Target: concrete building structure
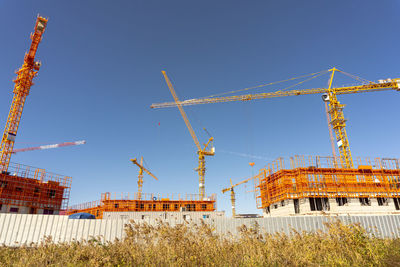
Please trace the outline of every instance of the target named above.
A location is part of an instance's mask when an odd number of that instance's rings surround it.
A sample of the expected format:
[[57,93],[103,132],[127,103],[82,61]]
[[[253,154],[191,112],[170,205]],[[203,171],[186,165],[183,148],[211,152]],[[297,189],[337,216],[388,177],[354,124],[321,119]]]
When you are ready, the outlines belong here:
[[263,210],[264,217],[294,216],[299,215],[377,215],[400,214],[400,211],[398,203],[398,198],[367,198],[313,198],[291,199],[284,200],[272,204]]

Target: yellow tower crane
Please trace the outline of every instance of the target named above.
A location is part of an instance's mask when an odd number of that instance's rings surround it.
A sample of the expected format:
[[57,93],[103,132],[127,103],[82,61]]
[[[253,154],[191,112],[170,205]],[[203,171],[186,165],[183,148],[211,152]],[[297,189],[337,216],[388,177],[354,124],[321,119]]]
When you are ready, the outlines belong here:
[[[344,118],[343,109],[346,106],[342,104],[337,100],[337,95],[360,93],[367,92],[374,92],[390,90],[400,90],[400,79],[392,79],[380,80],[377,82],[372,82],[344,72],[333,67],[332,69],[285,80],[287,81],[310,76],[312,77],[294,85],[297,85],[326,73],[331,73],[328,88],[322,88],[286,90],[293,86],[273,92],[220,97],[209,97],[197,99],[192,99],[179,102],[169,102],[156,104],[152,104],[150,108],[161,108],[177,106],[182,106],[202,104],[216,103],[238,101],[246,101],[260,99],[280,97],[316,94],[322,94],[322,100],[329,103],[329,122],[335,133],[336,137],[336,141],[340,155],[340,159],[341,167],[346,168],[352,168],[354,167],[346,131],[346,119]],[[335,72],[339,72],[349,76],[363,83],[357,86],[339,87],[333,88],[332,85]],[[273,84],[280,82],[261,85],[244,89],[242,90],[247,90]]]
[[[210,137],[207,143],[202,148],[196,135],[193,129],[179,100],[171,82],[168,77],[165,71],[162,71],[162,75],[163,74],[170,91],[175,101],[176,106],[178,107],[184,121],[192,137],[197,148],[198,159],[199,161],[197,171],[199,175],[199,192],[201,201],[205,196],[205,170],[206,172],[205,163],[205,156],[214,156],[215,152],[215,148],[213,146],[213,137]],[[210,145],[210,150],[207,149]]]
[[255,178],[253,177],[251,177],[238,183],[233,185],[232,180],[231,178],[230,180],[231,186],[222,190],[222,193],[226,193],[227,191],[231,191],[231,197],[232,213],[232,217],[234,218],[236,217],[235,202],[236,201],[235,196],[234,187],[238,186],[239,185],[246,183],[251,180]]
[[31,35],[31,45],[29,51],[25,54],[23,66],[16,72],[18,76],[14,81],[15,85],[13,91],[14,95],[1,142],[0,155],[0,170],[2,174],[7,172],[14,144],[21,118],[26,98],[29,94],[30,88],[33,84],[32,80],[36,76],[41,64],[39,61],[35,61],[35,57],[38,46],[41,40],[47,24],[48,20],[38,15],[34,31]]
[[141,199],[143,182],[143,171],[144,171],[150,176],[157,180],[158,180],[158,178],[143,166],[143,157],[141,157],[140,162],[139,164],[136,158],[132,159],[131,158],[132,163],[138,166],[139,167],[138,182],[138,197],[139,201]]

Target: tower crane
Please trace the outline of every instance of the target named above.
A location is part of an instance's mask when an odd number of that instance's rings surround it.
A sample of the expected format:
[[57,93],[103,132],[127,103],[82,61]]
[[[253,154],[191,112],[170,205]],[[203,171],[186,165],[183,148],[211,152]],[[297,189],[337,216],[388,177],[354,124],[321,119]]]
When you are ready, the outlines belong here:
[[17,77],[14,81],[15,85],[13,91],[14,95],[1,142],[0,161],[0,170],[2,174],[7,172],[12,152],[20,121],[26,98],[29,94],[30,88],[33,84],[32,80],[36,76],[41,65],[40,61],[35,61],[35,57],[38,46],[41,40],[47,24],[48,20],[38,15],[34,31],[31,35],[31,45],[29,51],[25,54],[23,66],[17,71]]
[[[213,137],[210,137],[207,143],[202,148],[197,137],[195,133],[179,100],[171,82],[168,77],[165,71],[162,71],[162,75],[163,74],[170,91],[175,101],[176,106],[178,107],[184,121],[192,137],[197,148],[198,160],[198,168],[195,170],[198,171],[199,177],[199,188],[200,200],[204,199],[205,195],[205,156],[215,156],[215,149],[213,146]],[[209,145],[211,148],[208,150]]]
[[85,140],[81,140],[81,141],[70,142],[66,142],[57,144],[44,145],[35,147],[24,148],[18,149],[14,149],[12,152],[13,154],[21,152],[31,151],[38,150],[43,150],[57,148],[61,147],[70,146],[81,145],[86,144],[86,142]]
[[138,182],[138,199],[140,200],[141,198],[143,182],[143,171],[144,171],[150,176],[157,180],[158,180],[158,178],[143,166],[143,158],[142,156],[139,164],[136,158],[132,159],[131,158],[132,163],[138,166],[139,167]]
[[[335,68],[324,71],[302,76],[300,77],[312,76],[309,80],[326,73],[331,73],[328,88],[299,89],[289,90],[284,89],[273,92],[220,97],[209,97],[197,99],[192,99],[179,102],[171,102],[152,104],[150,108],[161,108],[178,106],[182,106],[202,104],[227,102],[238,101],[248,101],[252,100],[270,98],[290,96],[308,95],[313,94],[322,94],[322,100],[329,103],[329,122],[335,133],[336,137],[336,141],[340,156],[340,163],[343,168],[352,168],[354,167],[346,131],[346,119],[344,118],[343,109],[346,106],[338,102],[337,95],[360,93],[367,92],[376,92],[390,90],[395,90],[400,91],[400,79],[392,79],[380,80],[377,82],[368,81],[354,75],[349,74]],[[362,82],[360,85],[343,87],[332,87],[333,80],[335,72],[340,72]],[[264,86],[264,85],[254,87],[245,89],[245,90]],[[291,80],[296,78],[285,80],[286,81]]]
[[235,187],[242,184],[246,183],[251,180],[255,178],[254,177],[250,177],[250,178],[244,180],[238,183],[234,184],[232,183],[232,179],[230,179],[230,182],[231,186],[222,190],[222,193],[227,193],[225,192],[230,191],[231,193],[231,198],[232,212],[232,216],[234,219],[236,215],[235,206],[235,200],[236,202],[234,188]]

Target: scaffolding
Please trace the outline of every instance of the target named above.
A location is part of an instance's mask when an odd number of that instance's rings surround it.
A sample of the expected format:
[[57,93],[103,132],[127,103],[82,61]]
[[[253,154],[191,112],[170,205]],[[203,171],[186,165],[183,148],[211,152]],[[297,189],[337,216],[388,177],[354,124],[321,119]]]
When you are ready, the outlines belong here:
[[61,175],[48,172],[42,169],[14,163],[10,163],[8,171],[0,174],[0,211],[4,212],[27,213],[34,214],[38,213],[43,214],[58,214],[61,210],[65,210],[68,206],[68,202],[70,194],[71,181],[71,177]]
[[286,168],[284,158],[279,158],[268,165],[259,171],[255,178],[256,184],[256,191],[257,207],[264,209],[275,203],[289,199],[316,198],[400,198],[400,163],[399,159],[389,158],[376,158],[373,160],[367,158],[362,161],[360,157],[356,159],[354,168],[349,169],[342,165],[339,159],[332,157],[310,156],[296,156],[289,159],[290,167]]
[[141,193],[139,198],[139,193],[101,193],[101,200],[94,201],[80,204],[69,207],[67,211],[67,215],[83,212],[89,213],[95,215],[97,219],[103,218],[103,212],[157,212],[161,211],[165,212],[180,211],[216,211],[216,195],[212,194],[211,196],[201,199],[200,194],[157,194]]

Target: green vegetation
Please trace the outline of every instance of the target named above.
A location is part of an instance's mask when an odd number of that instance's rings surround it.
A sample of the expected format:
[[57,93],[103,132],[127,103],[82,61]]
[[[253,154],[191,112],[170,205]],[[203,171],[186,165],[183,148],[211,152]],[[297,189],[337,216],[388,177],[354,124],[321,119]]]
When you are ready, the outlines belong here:
[[187,226],[181,225],[174,227],[161,223],[157,226],[140,225],[133,223],[126,226],[127,239],[105,244],[96,239],[85,242],[78,242],[67,244],[53,244],[50,237],[39,246],[15,248],[4,247],[0,248],[0,266],[7,266],[322,266],[400,266],[400,239],[385,239],[379,238],[369,233],[358,225],[344,225],[339,222],[327,224],[328,232],[306,233],[299,233],[294,231],[290,236],[280,233],[272,235],[268,234],[261,234],[256,224],[252,228],[240,227],[240,237],[234,239],[231,235],[221,236],[214,233],[212,229],[205,224]]

